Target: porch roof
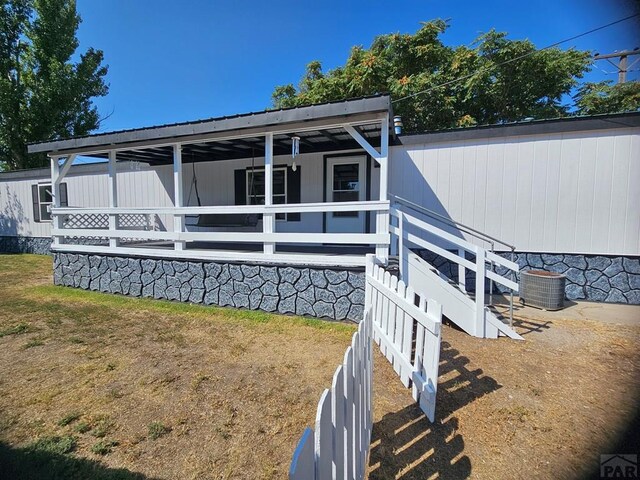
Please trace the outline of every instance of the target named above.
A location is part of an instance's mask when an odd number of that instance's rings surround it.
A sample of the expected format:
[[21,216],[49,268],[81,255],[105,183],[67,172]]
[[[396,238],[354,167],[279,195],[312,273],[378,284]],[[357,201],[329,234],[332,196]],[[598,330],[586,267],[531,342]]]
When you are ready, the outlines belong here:
[[373,96],[301,107],[264,111],[179,123],[110,132],[72,138],[35,143],[28,146],[29,153],[45,153],[62,156],[73,154],[102,158],[107,158],[109,150],[118,150],[118,160],[146,162],[152,164],[172,163],[173,159],[173,143],[182,143],[183,162],[222,160],[262,156],[264,152],[264,133],[274,132],[274,155],[291,153],[291,136],[300,136],[300,151],[304,153],[343,150],[361,148],[348,132],[339,126],[342,122],[356,124],[360,134],[373,146],[380,145],[380,129],[379,122],[382,115],[392,116],[390,95],[383,94]]

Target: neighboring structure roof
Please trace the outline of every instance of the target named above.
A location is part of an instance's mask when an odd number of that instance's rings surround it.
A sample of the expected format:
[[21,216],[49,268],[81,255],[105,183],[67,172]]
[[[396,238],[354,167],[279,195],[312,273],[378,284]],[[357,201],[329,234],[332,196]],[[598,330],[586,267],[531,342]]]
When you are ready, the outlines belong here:
[[568,132],[640,127],[640,112],[632,112],[630,113],[604,114],[588,116],[567,117],[550,119],[523,121],[510,123],[476,126],[400,135],[397,139],[398,143],[405,145],[448,141],[467,140],[513,136],[560,133]]
[[[122,151],[118,159],[145,161],[151,163],[162,163],[171,160],[172,146],[154,147],[154,144],[166,144],[187,139],[191,141],[202,137],[202,144],[185,145],[183,149],[184,162],[251,157],[254,151],[259,157],[264,150],[264,135],[258,131],[274,127],[291,126],[293,130],[299,125],[302,132],[274,135],[274,154],[290,152],[291,144],[290,137],[294,134],[300,137],[304,151],[340,150],[359,147],[348,133],[341,129],[323,130],[320,125],[317,130],[307,131],[303,127],[326,121],[329,125],[333,119],[338,124],[341,119],[358,117],[383,112],[391,112],[391,101],[389,95],[371,96],[308,106],[241,114],[194,121],[103,133],[73,138],[34,143],[27,148],[30,153],[43,152],[61,154],[91,152],[110,149],[116,145],[122,148],[136,148],[137,152]],[[257,136],[235,140],[208,140],[208,136],[229,131],[229,136],[255,131]],[[372,144],[379,143],[379,126],[362,125],[361,132]],[[105,153],[92,156],[105,157]]]
[[[41,168],[36,168],[16,170],[4,172],[0,171],[0,181],[6,181],[32,179],[51,179],[51,167],[43,167]],[[95,163],[78,164],[74,164],[71,170],[71,174],[79,174],[84,175],[106,173],[107,171],[107,167],[106,162],[93,162]]]

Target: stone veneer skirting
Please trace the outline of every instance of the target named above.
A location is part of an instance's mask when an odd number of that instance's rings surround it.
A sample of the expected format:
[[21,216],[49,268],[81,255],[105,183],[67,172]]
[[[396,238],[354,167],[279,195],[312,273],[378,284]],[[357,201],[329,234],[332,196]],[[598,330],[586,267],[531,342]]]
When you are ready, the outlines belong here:
[[5,253],[26,253],[47,255],[51,253],[51,247],[52,239],[49,237],[37,237],[15,236],[0,236],[0,252]]
[[[167,285],[163,293],[164,282],[160,280],[156,294],[156,281],[163,277],[156,270],[142,272],[142,266],[138,269],[137,262],[147,261],[147,270],[151,267],[149,262],[159,263],[164,273],[164,263],[171,264],[175,262],[159,260],[120,259],[133,261],[134,274],[129,283],[125,281],[120,292],[105,272],[115,271],[114,279],[118,278],[118,266],[113,263],[99,268],[100,280],[95,284],[96,270],[91,274],[79,267],[61,264],[62,253],[56,257],[56,283],[95,290],[141,296],[151,297],[266,310],[276,305],[272,311],[341,319],[348,318],[354,320],[362,318],[364,273],[352,271],[293,267],[233,266],[235,278],[231,278],[231,264],[217,264],[206,262],[178,262],[178,268],[182,268],[179,264],[217,265],[228,274],[232,282],[222,282],[216,295],[213,279],[208,282],[210,288],[200,287],[197,279],[191,293],[185,299],[182,290],[177,296],[174,288],[183,288],[183,282],[168,279],[175,276],[167,266]],[[563,254],[552,254],[519,252],[514,256],[521,269],[542,269],[562,273],[567,277],[565,293],[568,300],[584,300],[617,303],[640,304],[640,257]],[[0,252],[19,253],[50,254],[51,239],[47,237],[30,237],[0,236]],[[444,258],[420,251],[423,257],[432,263],[446,276],[457,282],[457,267]],[[153,278],[152,286],[137,279],[137,273],[149,273]],[[474,290],[473,272],[467,272],[467,289]],[[304,287],[308,277],[313,280],[313,292]],[[218,267],[209,265],[208,270],[214,277]],[[251,280],[256,267],[261,279]],[[344,282],[348,284],[352,291],[344,285],[338,290],[336,286]],[[63,280],[61,266],[68,266]],[[274,270],[276,276],[263,278]],[[86,255],[75,255],[78,259],[90,257]],[[199,302],[200,290],[206,290]],[[271,283],[277,284],[275,295]],[[241,286],[246,278],[247,288]],[[118,257],[98,256],[103,259]],[[227,274],[220,273],[222,281]],[[498,266],[497,273],[504,273]],[[511,258],[507,252],[504,257]]]
[[640,304],[640,257],[588,255],[557,254],[515,253],[516,260],[521,270],[541,269],[564,274],[566,278],[565,294],[568,300],[585,300],[612,303]]
[[252,265],[199,261],[175,261],[158,259],[60,253],[54,253],[54,284],[102,292],[211,305],[226,306],[280,313],[335,319],[359,321],[363,318],[365,287],[364,270],[354,270]]
[[[545,270],[564,274],[566,278],[565,297],[570,300],[585,300],[611,303],[640,304],[640,257],[589,255],[567,254],[547,254],[519,252],[514,254],[514,261],[519,264],[520,270]],[[419,254],[446,276],[457,282],[458,274],[457,265],[442,257],[424,251]],[[474,273],[467,270],[466,286],[469,291],[475,290]],[[508,271],[503,267],[498,266],[495,271],[499,274],[503,275]],[[504,258],[511,259],[511,253],[503,253]],[[501,288],[495,288],[499,291],[507,291]]]

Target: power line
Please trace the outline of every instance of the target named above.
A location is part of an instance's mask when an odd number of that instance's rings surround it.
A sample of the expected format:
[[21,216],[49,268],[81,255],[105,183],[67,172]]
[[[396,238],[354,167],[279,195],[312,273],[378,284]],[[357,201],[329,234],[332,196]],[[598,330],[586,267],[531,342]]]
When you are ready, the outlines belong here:
[[596,65],[593,66],[598,70],[599,70],[603,73],[607,75],[612,75],[610,74],[618,73],[616,72],[608,71],[601,68]]
[[[594,60],[605,60],[616,68],[618,75],[618,84],[625,83],[626,81],[627,73],[631,70],[628,70],[639,62],[640,62],[640,57],[634,61],[629,65],[628,61],[630,56],[640,55],[640,49],[637,48],[633,50],[627,50],[616,52],[609,54],[597,54],[594,56]],[[611,61],[611,58],[619,58],[618,64]]]
[[488,67],[484,67],[473,73],[464,76],[429,88],[392,101],[392,103],[396,103],[432,91],[436,89],[454,84],[472,77],[484,69],[490,69],[514,62],[530,56],[534,54],[557,46],[576,39],[590,34],[636,17],[640,15],[640,13],[631,15],[601,26],[582,33],[546,46],[542,48],[513,58]]

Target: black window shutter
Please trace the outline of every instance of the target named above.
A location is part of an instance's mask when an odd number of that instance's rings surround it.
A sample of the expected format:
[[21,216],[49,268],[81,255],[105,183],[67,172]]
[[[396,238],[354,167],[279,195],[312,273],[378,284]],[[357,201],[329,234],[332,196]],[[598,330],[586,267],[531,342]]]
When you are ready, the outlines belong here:
[[36,222],[40,222],[39,198],[38,189],[38,185],[36,184],[32,186],[32,199],[33,209],[34,221]]
[[68,207],[68,201],[67,184],[65,183],[61,183],[60,186],[59,190],[60,196],[60,206],[63,207]]
[[235,205],[246,205],[246,170],[242,169],[234,171],[235,195]]
[[[290,167],[287,168],[287,203],[294,204],[301,203],[301,168],[299,165],[295,171]],[[287,221],[300,221],[301,213],[289,213],[287,216]]]

